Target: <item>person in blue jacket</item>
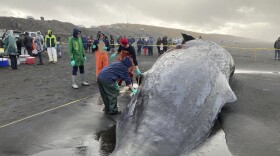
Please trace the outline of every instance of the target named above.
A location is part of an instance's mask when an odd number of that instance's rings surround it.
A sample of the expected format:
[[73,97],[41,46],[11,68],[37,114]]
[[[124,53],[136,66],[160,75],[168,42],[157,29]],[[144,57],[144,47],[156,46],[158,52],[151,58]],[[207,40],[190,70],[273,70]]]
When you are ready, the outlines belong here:
[[119,91],[119,87],[116,81],[120,79],[124,80],[126,84],[131,90],[133,94],[137,94],[137,89],[134,89],[132,85],[131,80],[129,76],[128,68],[132,65],[132,61],[129,57],[125,57],[121,62],[115,62],[103,68],[98,75],[97,80],[97,82],[102,99],[105,106],[104,110],[106,113],[115,114],[120,114],[121,112],[122,111],[118,111],[117,104],[117,98]]

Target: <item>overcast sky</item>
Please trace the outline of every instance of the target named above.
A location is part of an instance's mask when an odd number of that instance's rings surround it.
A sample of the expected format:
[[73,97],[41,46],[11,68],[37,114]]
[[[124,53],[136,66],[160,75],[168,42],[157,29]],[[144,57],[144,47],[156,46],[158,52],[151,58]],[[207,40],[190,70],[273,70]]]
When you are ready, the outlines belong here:
[[142,24],[183,29],[189,31],[205,33],[214,33],[234,35],[270,41],[275,41],[280,35],[280,18],[279,0],[0,0],[0,16],[6,16],[21,17],[32,16],[37,19],[41,16],[45,17],[45,21],[54,19],[88,27],[92,25],[97,26],[118,23],[123,23]]

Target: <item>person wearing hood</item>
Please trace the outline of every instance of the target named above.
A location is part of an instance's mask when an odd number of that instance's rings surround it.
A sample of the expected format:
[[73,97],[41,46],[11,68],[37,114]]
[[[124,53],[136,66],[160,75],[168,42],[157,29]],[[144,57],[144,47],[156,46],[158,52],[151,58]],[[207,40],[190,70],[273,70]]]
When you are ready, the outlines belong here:
[[12,30],[8,30],[6,33],[6,34],[3,40],[4,48],[4,52],[7,56],[8,54],[11,61],[11,65],[12,69],[17,69],[17,57],[16,59],[17,53],[17,49],[15,37],[13,36],[13,32]]
[[61,58],[62,56],[62,49],[61,36],[58,36],[57,41],[57,49],[56,47],[57,50],[58,58]]
[[274,46],[275,50],[275,60],[278,59],[279,61],[280,57],[280,36],[277,41],[276,39]]
[[105,36],[104,33],[100,32],[98,32],[97,37],[98,39],[94,41],[93,45],[92,46],[92,50],[95,51],[96,61],[96,78],[97,78],[99,73],[104,67],[108,66],[108,51],[110,51],[110,48],[108,40],[105,40]]
[[19,50],[21,51],[20,55],[29,55],[25,52],[27,52],[25,46],[24,42],[25,38],[25,34],[21,33],[19,38],[17,42],[20,44],[20,49]]
[[33,38],[29,36],[29,33],[27,32],[25,32],[24,37],[24,44],[26,51],[27,49],[28,55],[32,55],[32,48]]
[[158,53],[158,55],[161,55],[163,52],[163,44],[161,38],[158,38],[157,42],[156,42]]
[[163,48],[163,52],[166,52],[168,48],[168,37],[166,36],[162,38]]
[[85,81],[84,70],[84,64],[87,60],[86,56],[85,55],[84,49],[81,37],[81,32],[79,29],[75,28],[73,31],[73,36],[69,38],[68,45],[68,52],[70,57],[71,63],[72,68],[73,66],[72,73],[72,86],[74,89],[78,89],[78,87],[76,83],[76,77],[78,69],[79,68],[82,83],[80,84],[83,86],[89,86],[89,84]]
[[57,53],[56,51],[57,43],[55,35],[53,35],[51,30],[48,30],[47,35],[45,37],[45,46],[47,49],[47,51],[49,59],[49,63],[57,63]]
[[117,98],[119,91],[119,87],[116,81],[120,79],[124,80],[126,84],[131,90],[133,94],[137,94],[137,89],[133,89],[132,83],[130,79],[128,69],[131,65],[132,63],[132,59],[131,61],[130,57],[125,57],[122,61],[113,63],[108,66],[103,68],[100,72],[97,78],[97,82],[102,99],[105,106],[104,110],[106,113],[115,114],[119,114],[122,112],[118,111],[117,104]]
[[42,56],[43,49],[43,45],[44,41],[43,36],[42,36],[40,31],[37,31],[37,35],[34,40],[35,46],[36,44],[36,49],[38,53],[39,63],[36,65],[43,65]]

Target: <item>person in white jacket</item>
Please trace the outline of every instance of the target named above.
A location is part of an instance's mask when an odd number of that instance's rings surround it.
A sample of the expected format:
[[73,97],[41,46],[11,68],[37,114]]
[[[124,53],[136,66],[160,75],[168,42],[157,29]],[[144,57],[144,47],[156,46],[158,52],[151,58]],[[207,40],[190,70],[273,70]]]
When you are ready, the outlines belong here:
[[36,65],[43,65],[42,56],[43,49],[43,45],[44,41],[43,36],[42,37],[40,30],[39,32],[38,30],[37,35],[34,40],[35,46],[36,44],[36,49],[38,53],[39,63]]

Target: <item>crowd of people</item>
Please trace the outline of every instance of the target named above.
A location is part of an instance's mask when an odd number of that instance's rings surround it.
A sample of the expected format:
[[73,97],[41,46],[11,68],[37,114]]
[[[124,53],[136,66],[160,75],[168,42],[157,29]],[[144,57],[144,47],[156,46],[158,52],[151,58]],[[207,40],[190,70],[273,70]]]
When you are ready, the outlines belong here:
[[[137,54],[140,55],[141,55],[142,50],[143,48],[143,52],[145,56],[153,56],[153,52],[154,42],[153,37],[150,37],[146,39],[144,38],[139,38],[137,42]],[[162,38],[158,38],[157,43],[156,41],[156,46],[158,51],[158,55],[162,55],[165,51],[166,52],[169,45],[173,43],[168,42],[168,40],[167,36],[166,36],[161,39]]]
[[[109,43],[110,47],[110,52],[113,53],[115,52],[115,45],[120,45],[120,42],[122,38],[127,38],[128,42],[128,44],[133,45],[136,43],[137,51],[137,55],[141,55],[142,51],[145,57],[146,56],[153,56],[154,52],[153,52],[155,45],[157,48],[158,55],[162,55],[163,53],[167,51],[168,47],[171,45],[173,45],[172,40],[168,40],[167,36],[160,38],[155,42],[153,38],[154,37],[140,37],[137,41],[131,36],[125,37],[127,36],[120,36],[115,40],[113,36],[114,35],[110,35],[109,39],[105,34],[104,39],[105,41]],[[84,35],[83,34],[82,39],[83,46],[87,53],[88,52],[94,52],[94,50],[91,50],[91,47],[96,40],[100,40],[99,39],[98,35],[96,38],[91,35],[86,37],[86,35]]]
[[[79,88],[76,82],[76,77],[79,70],[81,78],[81,86],[89,86],[89,83],[85,79],[85,70],[84,65],[87,60],[85,52],[91,52],[95,53],[96,62],[96,80],[104,105],[104,111],[112,115],[122,113],[118,110],[117,103],[117,98],[123,80],[133,94],[137,94],[137,89],[133,88],[133,74],[134,68],[138,76],[142,74],[137,60],[137,56],[141,55],[142,49],[145,56],[153,56],[153,47],[156,46],[158,51],[158,55],[161,55],[166,52],[170,43],[167,37],[159,38],[154,45],[153,37],[143,38],[139,38],[137,42],[136,40],[137,54],[133,45],[135,43],[135,39],[129,35],[128,39],[124,36],[120,36],[116,41],[111,34],[109,39],[103,32],[99,31],[95,39],[91,36],[86,37],[81,35],[81,30],[75,28],[72,35],[68,41],[68,52],[70,59],[70,64],[72,67],[72,88],[77,89]],[[11,61],[11,69],[17,69],[17,54],[26,55],[32,55],[32,51],[36,48],[39,60],[38,65],[43,65],[42,56],[42,52],[46,49],[50,63],[57,64],[57,58],[61,57],[62,53],[61,36],[56,37],[49,29],[45,36],[42,36],[40,31],[37,32],[37,36],[34,38],[30,37],[28,32],[19,36],[19,40],[16,40],[11,30],[8,30],[3,37],[3,42],[5,54],[7,54]],[[275,59],[280,59],[280,36],[274,45],[275,51]],[[110,58],[118,57],[118,61],[111,64],[109,64],[109,52],[111,53]]]
[[133,72],[134,66],[136,70],[138,75],[142,74],[139,67],[134,47],[130,44],[127,38],[123,37],[119,39],[120,45],[117,51],[112,53],[110,57],[113,58],[119,54],[118,61],[113,63],[109,65],[108,56],[108,52],[115,48],[115,45],[110,43],[114,42],[112,36],[110,36],[110,42],[104,33],[99,31],[97,34],[96,40],[93,40],[92,43],[87,42],[87,44],[85,47],[85,42],[81,36],[81,31],[75,28],[73,31],[73,35],[69,38],[68,45],[68,51],[70,58],[70,63],[72,67],[72,86],[75,90],[79,88],[76,82],[76,78],[77,72],[79,69],[82,80],[82,85],[86,86],[90,85],[85,81],[84,74],[84,64],[87,60],[85,53],[88,49],[88,45],[92,46],[90,49],[95,53],[96,61],[96,81],[98,85],[99,89],[104,105],[104,111],[112,115],[121,113],[117,107],[117,98],[122,81],[125,81],[126,84],[135,95],[138,90],[133,88]]
[[[105,113],[116,114],[122,113],[117,108],[117,97],[123,80],[129,88],[129,89],[133,94],[137,94],[137,89],[133,88],[133,80],[134,68],[136,71],[137,75],[142,75],[137,59],[137,55],[140,55],[143,48],[144,55],[153,56],[153,51],[154,41],[152,37],[145,39],[140,37],[137,43],[133,37],[119,36],[116,41],[112,35],[108,38],[103,32],[99,31],[95,39],[93,36],[83,36],[80,30],[75,28],[72,35],[68,41],[68,52],[70,59],[70,64],[72,67],[72,88],[77,89],[79,88],[76,82],[78,70],[81,78],[81,86],[89,86],[89,83],[85,79],[85,70],[84,66],[87,59],[85,53],[88,52],[94,52],[96,59],[96,81],[98,85],[101,96],[105,105],[104,109]],[[11,31],[7,31],[3,40],[5,53],[10,57],[12,69],[17,69],[17,55],[33,55],[34,48],[38,57],[38,65],[43,65],[42,52],[46,50],[49,58],[49,63],[56,64],[62,53],[61,37],[53,35],[52,30],[48,30],[44,37],[39,30],[37,33],[37,37],[33,38],[27,32],[23,34],[16,40]],[[160,55],[167,50],[167,39],[165,36],[163,39],[159,38],[155,45],[158,47],[158,54]],[[111,64],[110,65],[108,59],[116,57],[118,55],[118,61]],[[135,42],[137,47],[137,53],[133,45]]]
[[39,30],[37,33],[36,37],[32,38],[28,32],[27,32],[20,34],[20,36],[16,39],[14,35],[12,30],[7,30],[2,37],[3,46],[4,50],[4,54],[9,55],[11,61],[11,65],[12,69],[17,69],[17,56],[22,55],[27,55],[31,56],[38,55],[38,60],[39,58],[37,65],[43,65],[42,54],[45,50],[47,51],[49,60],[49,63],[57,63],[57,58],[61,58],[62,54],[61,36],[58,36],[58,40],[55,35],[53,35],[51,30],[47,31],[44,37]]

